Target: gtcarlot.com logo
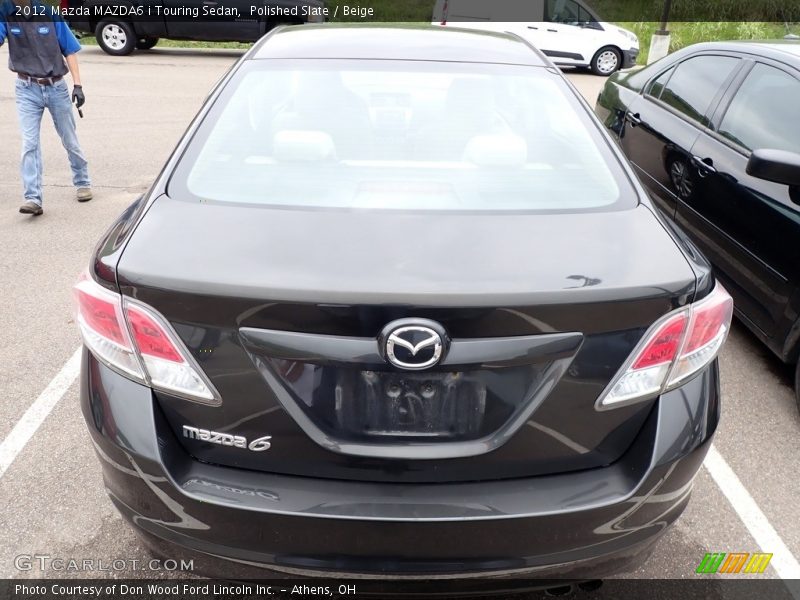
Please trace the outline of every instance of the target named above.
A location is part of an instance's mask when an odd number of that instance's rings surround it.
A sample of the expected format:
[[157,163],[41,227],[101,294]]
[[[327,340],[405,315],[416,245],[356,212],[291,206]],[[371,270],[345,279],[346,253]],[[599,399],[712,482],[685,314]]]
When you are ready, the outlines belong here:
[[40,554],[22,554],[16,556],[14,560],[15,567],[21,571],[29,571],[33,570],[77,573],[78,572],[106,572],[149,571],[155,572],[164,571],[194,571],[193,560],[157,559],[142,560],[136,559],[109,559],[62,557]]
[[750,574],[763,573],[768,566],[773,555],[772,553],[706,553],[696,570],[697,574],[714,574],[718,573],[727,574]]

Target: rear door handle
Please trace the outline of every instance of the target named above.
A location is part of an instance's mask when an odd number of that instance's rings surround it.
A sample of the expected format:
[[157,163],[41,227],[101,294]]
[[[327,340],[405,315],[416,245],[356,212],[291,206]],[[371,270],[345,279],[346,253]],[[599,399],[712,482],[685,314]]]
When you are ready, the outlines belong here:
[[639,113],[626,112],[625,119],[634,127],[641,125],[642,121]]
[[539,28],[535,26],[528,26],[528,29],[534,30],[538,30]]
[[702,158],[698,156],[693,156],[693,161],[699,172],[702,176],[713,173],[716,173],[717,171],[713,164],[713,159],[709,158]]
[[558,33],[558,30],[552,29],[547,29],[548,32]]

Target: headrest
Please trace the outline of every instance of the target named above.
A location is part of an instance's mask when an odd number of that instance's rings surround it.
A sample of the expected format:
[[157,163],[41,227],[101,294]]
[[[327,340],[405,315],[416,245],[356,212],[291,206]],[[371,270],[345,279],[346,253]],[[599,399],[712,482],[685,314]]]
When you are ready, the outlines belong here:
[[479,166],[490,167],[522,167],[527,161],[528,148],[526,142],[521,136],[510,134],[494,134],[480,135],[472,137],[467,144],[463,156],[464,160]]
[[458,77],[453,80],[448,89],[446,102],[448,110],[469,110],[474,111],[485,110],[489,110],[494,103],[494,93],[491,82],[488,78],[466,77]]
[[336,155],[334,143],[330,135],[326,132],[309,130],[285,130],[275,133],[273,140],[273,154],[276,161],[322,161],[334,159]]

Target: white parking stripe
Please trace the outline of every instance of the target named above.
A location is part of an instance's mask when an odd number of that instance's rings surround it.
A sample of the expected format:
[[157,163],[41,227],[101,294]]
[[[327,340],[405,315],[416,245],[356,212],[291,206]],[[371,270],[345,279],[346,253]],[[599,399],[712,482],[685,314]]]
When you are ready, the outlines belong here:
[[[774,554],[770,563],[780,578],[787,580],[800,580],[800,564],[775,530],[750,494],[726,461],[712,444],[704,464],[709,473],[726,497],[744,525],[763,552]],[[743,549],[731,549],[731,551],[740,551]],[[791,590],[796,597],[795,590]]]
[[26,411],[5,439],[0,445],[0,478],[1,478],[49,414],[64,395],[77,377],[79,372],[81,356],[81,348],[78,348],[45,389]]

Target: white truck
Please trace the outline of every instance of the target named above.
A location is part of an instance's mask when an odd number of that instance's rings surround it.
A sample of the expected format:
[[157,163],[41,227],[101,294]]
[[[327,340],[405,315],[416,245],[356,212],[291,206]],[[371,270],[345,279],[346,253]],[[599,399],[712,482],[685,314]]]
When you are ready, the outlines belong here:
[[596,13],[580,0],[437,0],[432,21],[434,25],[469,28],[514,33],[538,48],[558,66],[588,67],[597,75],[608,76],[619,69],[634,66],[639,53],[639,39],[633,32],[600,20]]

